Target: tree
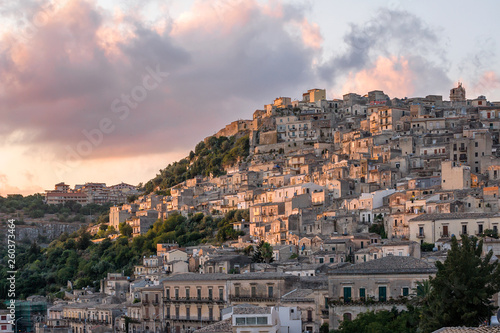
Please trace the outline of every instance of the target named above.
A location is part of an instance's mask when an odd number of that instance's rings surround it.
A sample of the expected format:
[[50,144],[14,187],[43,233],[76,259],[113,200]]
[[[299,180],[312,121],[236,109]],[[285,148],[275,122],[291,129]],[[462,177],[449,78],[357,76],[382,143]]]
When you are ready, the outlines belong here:
[[435,277],[430,279],[431,290],[428,300],[424,306],[422,319],[420,325],[424,332],[433,331],[441,327],[454,326],[476,326],[488,320],[496,308],[490,299],[500,288],[500,265],[496,262],[490,262],[494,252],[490,251],[484,258],[481,258],[483,242],[474,237],[470,238],[466,235],[461,235],[462,244],[453,236],[451,242],[451,248],[444,263],[436,262],[437,272]]
[[119,224],[119,229],[120,233],[124,236],[129,237],[132,235],[133,231],[132,227],[128,224],[124,222]]
[[377,214],[379,215],[375,216],[373,223],[369,228],[369,232],[371,232],[379,234],[381,237],[382,238],[387,238],[387,233],[386,235],[384,224],[384,220],[382,214]]
[[268,243],[263,241],[261,241],[257,247],[257,248],[254,253],[252,259],[255,262],[260,263],[264,262],[269,263],[273,261],[273,250],[272,246]]
[[403,311],[399,312],[394,306],[391,311],[385,310],[376,312],[372,311],[361,313],[353,320],[343,320],[337,332],[342,333],[382,333],[405,332],[413,333],[417,331],[419,312],[411,306],[409,306],[407,311]]
[[417,281],[416,286],[417,287],[413,289],[414,295],[410,302],[416,306],[421,306],[427,303],[428,300],[430,296],[432,288],[429,280],[424,280],[422,281]]
[[85,232],[79,237],[79,238],[76,244],[77,248],[81,250],[84,250],[93,243],[91,241],[91,236],[89,233]]

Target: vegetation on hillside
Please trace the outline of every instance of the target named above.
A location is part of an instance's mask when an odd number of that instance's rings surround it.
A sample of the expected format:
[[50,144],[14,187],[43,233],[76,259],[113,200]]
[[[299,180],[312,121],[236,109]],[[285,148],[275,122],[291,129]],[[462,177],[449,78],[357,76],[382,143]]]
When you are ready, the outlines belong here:
[[[90,204],[83,206],[81,204],[74,202],[68,202],[64,204],[53,205],[49,205],[44,202],[44,196],[41,194],[35,194],[27,196],[17,195],[10,195],[5,198],[5,197],[0,196],[0,213],[9,214],[14,218],[22,222],[23,217],[34,218],[41,218],[45,216],[45,214],[57,214],[59,220],[68,222],[77,221],[84,222],[85,220],[84,216],[92,215],[93,216],[99,216],[108,212],[111,204],[97,205],[99,204]],[[106,219],[108,217],[103,215],[102,219]]]
[[[92,243],[91,236],[83,229],[70,235],[64,234],[50,244],[47,248],[43,249],[35,243],[26,245],[18,243],[16,261],[18,273],[16,280],[16,296],[21,299],[33,294],[47,294],[59,292],[61,287],[65,287],[68,281],[73,281],[75,289],[90,286],[98,287],[100,279],[104,278],[108,272],[120,272],[124,271],[126,275],[131,275],[133,271],[133,266],[141,263],[141,257],[156,254],[156,243],[176,242],[181,246],[197,245],[202,242],[223,242],[227,240],[236,238],[243,233],[232,229],[231,223],[248,217],[248,210],[229,211],[225,216],[216,218],[200,213],[192,215],[187,218],[177,214],[171,216],[164,220],[158,220],[146,234],[133,238],[122,236],[112,241],[107,238],[97,244]],[[6,299],[9,282],[6,280],[8,267],[7,262],[8,258],[7,247],[3,247],[0,251],[0,299]]]
[[238,139],[234,136],[230,137],[218,137],[212,136],[206,142],[202,141],[197,144],[194,151],[191,151],[188,157],[176,162],[170,164],[152,179],[145,184],[143,189],[145,194],[149,194],[159,187],[159,194],[173,186],[186,180],[191,179],[199,175],[204,176],[212,175],[216,177],[224,174],[223,166],[235,164],[238,160],[245,158],[249,155],[249,137],[245,136]]

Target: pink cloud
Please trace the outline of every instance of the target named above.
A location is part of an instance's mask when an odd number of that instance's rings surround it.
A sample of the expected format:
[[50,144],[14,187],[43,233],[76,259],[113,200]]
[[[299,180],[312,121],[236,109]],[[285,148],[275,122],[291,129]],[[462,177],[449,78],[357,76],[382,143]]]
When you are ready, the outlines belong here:
[[410,66],[409,60],[404,57],[398,57],[394,56],[388,57],[379,56],[371,68],[364,69],[355,73],[349,73],[349,78],[342,89],[343,93],[354,92],[365,93],[372,90],[382,90],[390,96],[399,97],[409,96],[414,93],[413,78],[415,76]]
[[317,23],[310,23],[305,17],[300,24],[302,35],[302,40],[305,45],[314,49],[320,49],[323,42],[323,38],[321,34],[320,29]]
[[248,24],[249,20],[253,17],[252,12],[260,9],[259,5],[254,1],[250,0],[237,0],[233,1],[225,0],[210,1],[204,0],[196,0],[189,11],[183,14],[178,18],[174,22],[171,33],[172,36],[180,36],[197,32],[200,30],[208,34],[220,33],[221,34],[230,34],[233,28],[238,27],[242,27]]
[[470,88],[466,90],[468,94],[467,98],[475,98],[480,95],[485,95],[488,99],[488,95],[494,91],[500,89],[500,77],[495,71],[489,70],[482,73],[478,79],[473,80]]

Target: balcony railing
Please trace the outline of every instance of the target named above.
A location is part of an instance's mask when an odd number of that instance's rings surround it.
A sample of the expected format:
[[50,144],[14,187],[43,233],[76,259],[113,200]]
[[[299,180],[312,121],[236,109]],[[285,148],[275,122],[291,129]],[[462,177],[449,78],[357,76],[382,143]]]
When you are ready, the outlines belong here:
[[230,296],[230,301],[243,302],[273,302],[277,301],[277,298],[273,297],[253,296]]
[[418,238],[425,238],[425,234],[423,233],[417,233],[416,236]]
[[206,297],[199,298],[195,297],[185,298],[180,297],[178,298],[171,298],[163,297],[164,303],[222,303],[226,301],[223,299],[214,298]]
[[201,322],[199,321],[207,322],[214,321],[214,320],[213,316],[212,318],[202,317],[201,319],[196,315],[188,317],[186,316],[174,316],[176,315],[172,316],[167,320],[178,321],[192,321]]
[[449,232],[443,233],[445,232],[440,232],[440,237],[445,238],[449,238],[450,236]]

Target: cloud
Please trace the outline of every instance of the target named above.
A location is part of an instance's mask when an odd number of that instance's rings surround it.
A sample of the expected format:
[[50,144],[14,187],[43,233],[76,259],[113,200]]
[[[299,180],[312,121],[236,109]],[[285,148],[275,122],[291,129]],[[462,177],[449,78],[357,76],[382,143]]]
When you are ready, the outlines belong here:
[[466,82],[464,86],[466,89],[467,97],[472,99],[477,97],[480,95],[485,95],[488,99],[488,95],[497,90],[500,89],[500,77],[495,71],[491,70],[487,70],[480,74],[479,77],[471,79],[468,87]]
[[[433,29],[425,24],[420,18],[406,11],[381,8],[376,15],[363,24],[351,24],[350,29],[344,36],[345,48],[333,56],[318,67],[318,73],[325,81],[337,86],[347,80],[343,88],[374,87],[377,80],[381,80],[378,90],[382,85],[386,87],[384,91],[393,97],[403,97],[398,94],[422,94],[435,93],[436,89],[442,89],[442,84],[450,84],[446,72],[446,57],[445,46]],[[349,91],[343,90],[343,93],[351,92],[366,93],[366,91]],[[410,77],[399,77],[399,75],[413,75]],[[348,82],[352,78],[356,82]],[[384,73],[385,68],[390,72]],[[406,85],[401,88],[400,84]]]
[[408,96],[414,92],[413,79],[415,75],[409,67],[409,61],[404,57],[397,58],[393,56],[391,57],[379,57],[372,68],[364,69],[354,74],[350,74],[348,79],[342,90],[345,91],[354,91],[367,92],[373,90],[381,90],[392,93],[397,96]]
[[[100,120],[110,118],[114,130],[92,147],[92,153],[80,157],[97,158],[113,156],[128,156],[169,151],[180,146],[188,149],[196,142],[233,119],[251,116],[252,109],[283,91],[314,81],[308,71],[313,55],[307,46],[289,47],[295,42],[284,27],[291,22],[304,19],[297,8],[278,3],[262,5],[256,1],[218,1],[196,1],[188,12],[175,20],[169,19],[167,13],[162,19],[163,29],[140,18],[137,14],[119,11],[109,12],[89,1],[69,0],[56,7],[46,7],[47,21],[38,27],[28,41],[14,38],[14,32],[1,38],[8,45],[0,55],[0,91],[2,102],[0,113],[5,121],[0,130],[0,136],[12,143],[52,146],[58,157],[65,156],[69,148],[75,150],[82,141],[89,140],[82,131],[91,132],[99,127]],[[112,110],[113,102],[134,92],[149,73],[148,68],[158,68],[169,75],[136,106],[130,108],[127,118],[122,121]],[[310,24],[307,32],[313,43],[318,43],[312,36],[318,31],[317,26]],[[230,101],[238,102],[239,107],[235,108]]]
[[20,187],[9,184],[8,176],[4,174],[0,174],[0,195],[4,196],[8,194],[18,194],[27,195],[39,192],[43,192],[45,190],[41,187],[36,185],[32,185],[27,187],[20,188]]

